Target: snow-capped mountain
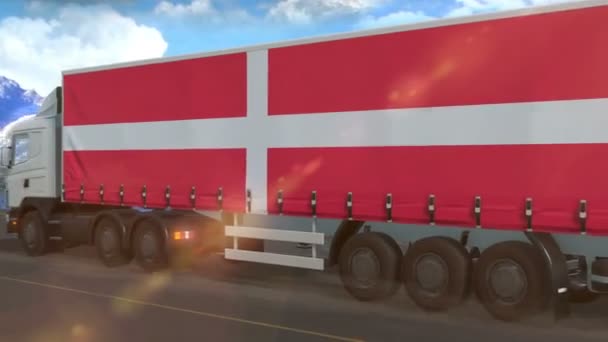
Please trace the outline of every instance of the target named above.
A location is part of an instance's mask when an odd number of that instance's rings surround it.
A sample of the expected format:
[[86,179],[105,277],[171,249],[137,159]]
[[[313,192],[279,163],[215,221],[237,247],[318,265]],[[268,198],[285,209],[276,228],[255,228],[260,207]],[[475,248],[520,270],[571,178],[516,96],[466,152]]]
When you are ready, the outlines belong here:
[[36,91],[23,89],[16,81],[0,76],[0,130],[8,124],[25,115],[37,113],[43,99]]

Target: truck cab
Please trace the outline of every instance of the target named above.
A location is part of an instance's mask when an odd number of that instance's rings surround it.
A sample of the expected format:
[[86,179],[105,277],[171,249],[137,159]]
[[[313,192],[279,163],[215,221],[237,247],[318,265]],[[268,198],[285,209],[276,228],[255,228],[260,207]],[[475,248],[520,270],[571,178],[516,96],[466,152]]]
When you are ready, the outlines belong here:
[[57,138],[59,134],[61,107],[61,90],[59,86],[49,94],[44,101],[38,113],[20,120],[11,125],[5,132],[4,141],[1,151],[1,163],[5,179],[6,188],[8,193],[7,200],[7,208],[18,208],[22,203],[24,198],[59,198],[59,182],[58,177],[60,164],[57,157],[60,153]]

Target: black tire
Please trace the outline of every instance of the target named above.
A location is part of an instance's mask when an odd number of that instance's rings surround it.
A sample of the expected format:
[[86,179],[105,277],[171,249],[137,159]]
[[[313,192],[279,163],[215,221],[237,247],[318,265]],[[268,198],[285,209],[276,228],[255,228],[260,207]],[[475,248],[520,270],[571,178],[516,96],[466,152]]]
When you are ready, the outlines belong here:
[[[386,298],[394,294],[400,286],[399,279],[400,261],[402,253],[398,245],[392,238],[385,234],[377,232],[367,232],[352,236],[341,249],[338,260],[340,277],[346,290],[355,298],[362,301],[372,301]],[[361,271],[353,269],[353,261],[358,261],[358,267],[370,266],[371,272],[366,280]]]
[[23,248],[27,255],[32,256],[41,256],[48,252],[50,246],[47,232],[42,218],[37,211],[30,211],[25,214],[22,219],[20,232],[19,233],[19,237]]
[[109,218],[103,218],[96,224],[95,231],[95,243],[98,257],[106,267],[114,267],[123,265],[129,263],[131,259],[129,253],[123,250],[121,240],[122,242],[122,234],[120,229],[117,225],[115,221]]
[[160,229],[154,225],[147,222],[142,222],[136,229],[133,241],[133,249],[136,261],[143,270],[147,272],[153,272],[162,270],[167,268],[169,264],[165,241],[165,239]]
[[472,262],[468,252],[458,241],[444,237],[431,237],[418,240],[407,250],[402,262],[402,280],[411,299],[420,307],[429,311],[443,311],[460,304],[467,296],[469,292]]
[[[541,312],[547,304],[551,291],[545,261],[539,251],[530,244],[518,241],[508,241],[495,244],[482,252],[474,271],[473,280],[478,298],[483,304],[487,311],[496,318],[505,321],[518,321]],[[507,278],[500,279],[499,269]],[[511,285],[505,282],[511,280]]]

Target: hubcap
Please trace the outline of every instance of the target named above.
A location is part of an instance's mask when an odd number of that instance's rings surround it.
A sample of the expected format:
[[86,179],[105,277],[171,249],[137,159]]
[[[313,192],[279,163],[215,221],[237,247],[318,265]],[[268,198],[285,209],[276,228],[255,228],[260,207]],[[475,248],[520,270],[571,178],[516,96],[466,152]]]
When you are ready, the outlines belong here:
[[419,257],[415,263],[415,272],[417,281],[421,288],[433,296],[436,296],[440,294],[447,284],[448,280],[448,269],[447,265],[443,259],[437,255],[432,253],[428,253]]
[[113,255],[115,251],[117,248],[117,242],[115,234],[109,229],[104,229],[101,239],[101,245],[104,255],[109,257],[109,256]]
[[29,248],[33,248],[35,246],[36,238],[36,228],[34,223],[33,222],[29,222],[25,227],[23,233],[25,242]]
[[156,239],[153,233],[151,232],[147,232],[143,235],[142,240],[141,251],[143,256],[148,260],[152,259],[157,253],[157,246]]
[[526,294],[528,285],[526,275],[522,267],[517,263],[512,260],[507,259],[503,260],[499,260],[489,269],[489,286],[499,300],[507,304],[512,304],[520,302]]
[[380,271],[380,263],[378,259],[371,249],[367,248],[360,248],[353,253],[350,265],[351,273],[361,287],[370,287],[374,285],[379,277]]

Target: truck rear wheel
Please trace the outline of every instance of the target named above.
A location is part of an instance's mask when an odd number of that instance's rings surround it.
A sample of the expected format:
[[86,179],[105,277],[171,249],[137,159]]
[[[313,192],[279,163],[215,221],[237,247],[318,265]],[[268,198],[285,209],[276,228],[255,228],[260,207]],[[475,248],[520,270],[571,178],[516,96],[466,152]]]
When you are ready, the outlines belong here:
[[549,297],[549,290],[547,273],[544,259],[538,250],[530,244],[518,241],[508,241],[495,244],[482,252],[478,262],[475,267],[473,279],[478,297],[488,311],[496,318],[507,321],[517,321],[541,312]]
[[121,242],[122,238],[119,228],[114,221],[108,218],[102,218],[97,224],[95,230],[95,243],[98,256],[105,265],[109,267],[113,267],[127,264],[131,259],[128,253],[123,250]]
[[136,228],[133,244],[133,248],[136,260],[141,268],[148,272],[152,272],[161,270],[167,268],[169,265],[165,242],[166,242],[160,230],[155,226],[147,222],[144,222]]
[[467,250],[456,240],[444,237],[431,237],[416,241],[407,251],[402,266],[402,277],[407,291],[412,300],[420,307],[426,310],[435,311],[445,310],[462,302],[468,293],[472,263]]
[[19,235],[22,245],[22,246],[28,256],[39,256],[45,254],[49,249],[49,242],[42,218],[37,211],[30,211],[25,214],[22,219],[21,228]]
[[339,272],[345,288],[353,297],[363,301],[371,301],[385,298],[394,294],[399,287],[399,277],[400,261],[402,253],[396,242],[386,234],[375,232],[368,232],[355,235],[348,240],[341,249],[339,257]]

